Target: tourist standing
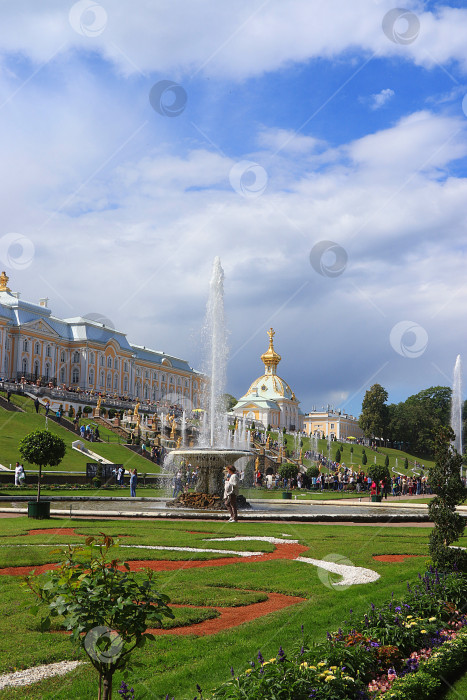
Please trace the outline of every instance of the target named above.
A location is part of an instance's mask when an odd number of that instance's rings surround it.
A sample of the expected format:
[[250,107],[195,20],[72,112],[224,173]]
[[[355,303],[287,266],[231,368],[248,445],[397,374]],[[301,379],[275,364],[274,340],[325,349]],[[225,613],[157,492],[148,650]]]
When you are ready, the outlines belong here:
[[137,472],[136,468],[131,471],[130,482],[130,493],[131,497],[136,497],[137,476]]
[[39,400],[36,396],[34,403],[34,405],[36,413],[40,412],[39,411],[39,408],[40,404]]
[[24,470],[22,466],[18,463],[20,462],[16,462],[15,469],[15,486],[20,486],[21,484],[21,479],[20,479],[22,472],[24,475]]
[[122,487],[124,486],[124,469],[121,465],[118,469],[117,474],[117,484],[119,484],[121,488]]
[[238,522],[237,505],[237,498],[239,490],[238,475],[235,466],[229,465],[227,469],[229,476],[228,480],[226,480],[224,490],[224,501],[229,510],[231,516],[228,522]]

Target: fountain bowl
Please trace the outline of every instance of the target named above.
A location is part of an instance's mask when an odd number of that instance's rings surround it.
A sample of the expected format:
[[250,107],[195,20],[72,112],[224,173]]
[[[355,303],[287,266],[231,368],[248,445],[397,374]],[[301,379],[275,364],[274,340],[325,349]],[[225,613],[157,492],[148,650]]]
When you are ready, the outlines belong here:
[[170,452],[171,461],[174,466],[182,460],[198,468],[198,476],[196,486],[196,492],[222,496],[224,489],[224,471],[228,465],[232,465],[239,459],[243,457],[251,457],[253,453],[248,450],[237,450],[226,448],[208,448],[194,447],[192,448],[178,448]]

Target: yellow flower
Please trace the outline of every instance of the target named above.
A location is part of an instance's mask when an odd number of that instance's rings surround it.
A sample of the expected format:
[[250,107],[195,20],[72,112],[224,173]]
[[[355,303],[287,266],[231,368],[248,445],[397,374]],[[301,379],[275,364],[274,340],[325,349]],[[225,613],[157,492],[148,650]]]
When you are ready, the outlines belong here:
[[314,670],[315,671],[317,670],[316,666],[310,666],[310,668],[309,666],[310,670]]
[[248,674],[249,674],[253,671],[251,670],[253,669],[250,668],[246,669],[245,673]]
[[422,634],[426,634],[426,630],[422,629],[421,632]]
[[329,682],[335,679],[336,677],[332,674],[325,676],[325,682]]
[[354,678],[349,676],[343,676],[343,680],[350,681],[354,682]]
[[300,664],[300,668],[306,668],[304,669],[308,668],[308,663],[306,662],[304,662]]
[[324,662],[320,662],[317,664],[318,668],[321,668],[325,666],[326,664]]
[[428,619],[429,622],[433,622],[436,621],[436,617],[432,617]]
[[320,674],[319,675],[319,679],[321,680],[325,678],[326,677],[326,673],[322,673]]
[[334,672],[337,671],[337,666],[332,666],[331,665],[330,670]]
[[407,620],[414,618],[412,617],[414,616],[411,615],[407,616]]
[[417,625],[417,623],[416,622],[412,622],[411,624],[410,622],[410,627],[418,626]]
[[276,661],[276,657],[271,657],[273,658],[270,658],[268,663],[272,663]]

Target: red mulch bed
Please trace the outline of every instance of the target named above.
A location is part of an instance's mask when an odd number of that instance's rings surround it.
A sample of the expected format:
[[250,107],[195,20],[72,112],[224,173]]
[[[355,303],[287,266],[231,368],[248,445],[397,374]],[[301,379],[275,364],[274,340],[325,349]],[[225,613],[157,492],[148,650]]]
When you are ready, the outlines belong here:
[[377,561],[386,562],[401,562],[408,558],[420,557],[426,555],[417,555],[400,554],[396,555],[373,555],[373,559]]
[[[193,635],[202,636],[215,634],[221,631],[235,627],[268,614],[305,601],[306,599],[294,596],[288,596],[281,594],[268,592],[268,600],[245,606],[228,608],[213,606],[195,606],[198,607],[214,607],[220,613],[219,617],[188,626],[165,630],[166,629],[150,629],[148,631],[156,635],[165,635],[169,634],[178,635]],[[185,606],[171,606],[174,607],[187,607]]]
[[84,536],[76,533],[74,528],[49,528],[47,529],[33,529],[28,531],[27,535],[41,535],[45,534],[64,535],[69,535]]

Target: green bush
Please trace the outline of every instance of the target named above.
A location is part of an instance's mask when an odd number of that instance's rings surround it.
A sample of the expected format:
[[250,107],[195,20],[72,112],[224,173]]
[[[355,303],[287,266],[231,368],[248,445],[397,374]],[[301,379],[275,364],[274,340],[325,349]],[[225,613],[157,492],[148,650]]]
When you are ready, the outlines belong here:
[[306,474],[309,479],[316,477],[319,475],[319,470],[318,466],[314,465],[311,465],[311,466],[307,468]]
[[279,471],[279,476],[283,479],[288,479],[295,478],[297,475],[299,470],[298,466],[292,463],[285,463],[280,466]]
[[335,456],[335,462],[340,463],[341,461],[341,452],[339,447],[336,451]]
[[430,700],[428,699],[439,697],[442,681],[423,671],[419,671],[416,673],[407,675],[400,679],[396,679],[393,684],[390,691],[385,695],[392,700]]
[[89,406],[85,406],[83,409],[83,413],[87,416],[88,414],[92,413],[92,408]]
[[117,412],[115,409],[111,408],[108,411],[108,417],[109,419],[113,419],[115,416]]

